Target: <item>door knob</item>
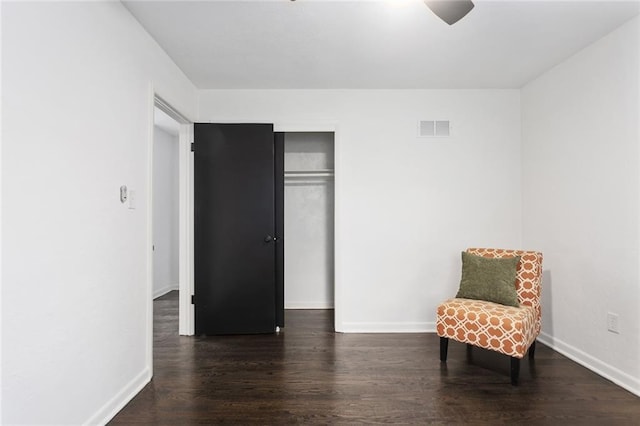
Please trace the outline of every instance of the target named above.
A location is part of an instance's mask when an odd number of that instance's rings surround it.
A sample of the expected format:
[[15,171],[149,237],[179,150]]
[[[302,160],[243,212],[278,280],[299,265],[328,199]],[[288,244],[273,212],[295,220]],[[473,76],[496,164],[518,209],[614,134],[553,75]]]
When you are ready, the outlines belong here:
[[264,238],[264,242],[267,243],[268,243],[274,240],[274,238],[272,236],[268,235]]

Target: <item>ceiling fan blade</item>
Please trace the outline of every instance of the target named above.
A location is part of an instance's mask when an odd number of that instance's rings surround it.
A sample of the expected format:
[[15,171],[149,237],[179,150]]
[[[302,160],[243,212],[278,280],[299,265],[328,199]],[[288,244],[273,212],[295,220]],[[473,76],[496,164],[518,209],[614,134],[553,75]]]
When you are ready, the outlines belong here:
[[474,7],[473,1],[467,0],[424,0],[425,3],[432,11],[436,15],[449,25],[454,24],[468,14]]

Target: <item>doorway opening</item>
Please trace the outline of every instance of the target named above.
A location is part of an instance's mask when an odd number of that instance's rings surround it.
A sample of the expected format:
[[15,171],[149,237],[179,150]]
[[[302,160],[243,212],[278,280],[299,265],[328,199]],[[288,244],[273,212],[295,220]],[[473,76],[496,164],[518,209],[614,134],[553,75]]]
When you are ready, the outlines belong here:
[[179,291],[179,149],[179,138],[180,124],[166,113],[156,106],[154,110],[153,155],[153,204],[152,208],[153,222],[153,300],[157,299],[170,293]]
[[335,132],[284,132],[284,228],[285,242],[284,279],[285,309],[327,309],[331,310],[335,309],[334,258],[334,150]]
[[147,363],[153,376],[154,322],[154,299],[159,301],[163,298],[179,297],[179,330],[162,330],[162,333],[187,334],[192,323],[190,319],[189,302],[193,282],[190,258],[193,235],[191,218],[193,214],[190,142],[193,131],[193,126],[190,120],[156,94],[153,94],[149,107],[148,177],[147,216],[148,256],[147,261],[148,285],[147,326]]

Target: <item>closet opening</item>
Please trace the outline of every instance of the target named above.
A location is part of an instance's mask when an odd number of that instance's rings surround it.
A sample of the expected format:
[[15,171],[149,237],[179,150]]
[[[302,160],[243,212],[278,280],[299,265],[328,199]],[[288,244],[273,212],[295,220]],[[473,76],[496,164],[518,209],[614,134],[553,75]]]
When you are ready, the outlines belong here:
[[334,132],[284,132],[284,233],[285,237],[284,258],[284,310],[306,310],[311,309],[334,310],[334,302],[334,148],[335,136]]

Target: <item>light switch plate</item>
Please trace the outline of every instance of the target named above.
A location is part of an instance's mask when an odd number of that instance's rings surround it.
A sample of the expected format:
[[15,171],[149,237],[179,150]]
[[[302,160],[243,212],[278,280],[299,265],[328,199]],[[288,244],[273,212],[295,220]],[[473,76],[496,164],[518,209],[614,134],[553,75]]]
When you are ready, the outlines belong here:
[[618,334],[620,333],[619,324],[619,315],[614,313],[608,312],[607,315],[607,330],[610,332]]
[[136,207],[136,191],[132,189],[129,189],[128,194],[128,208],[131,209],[135,209]]

